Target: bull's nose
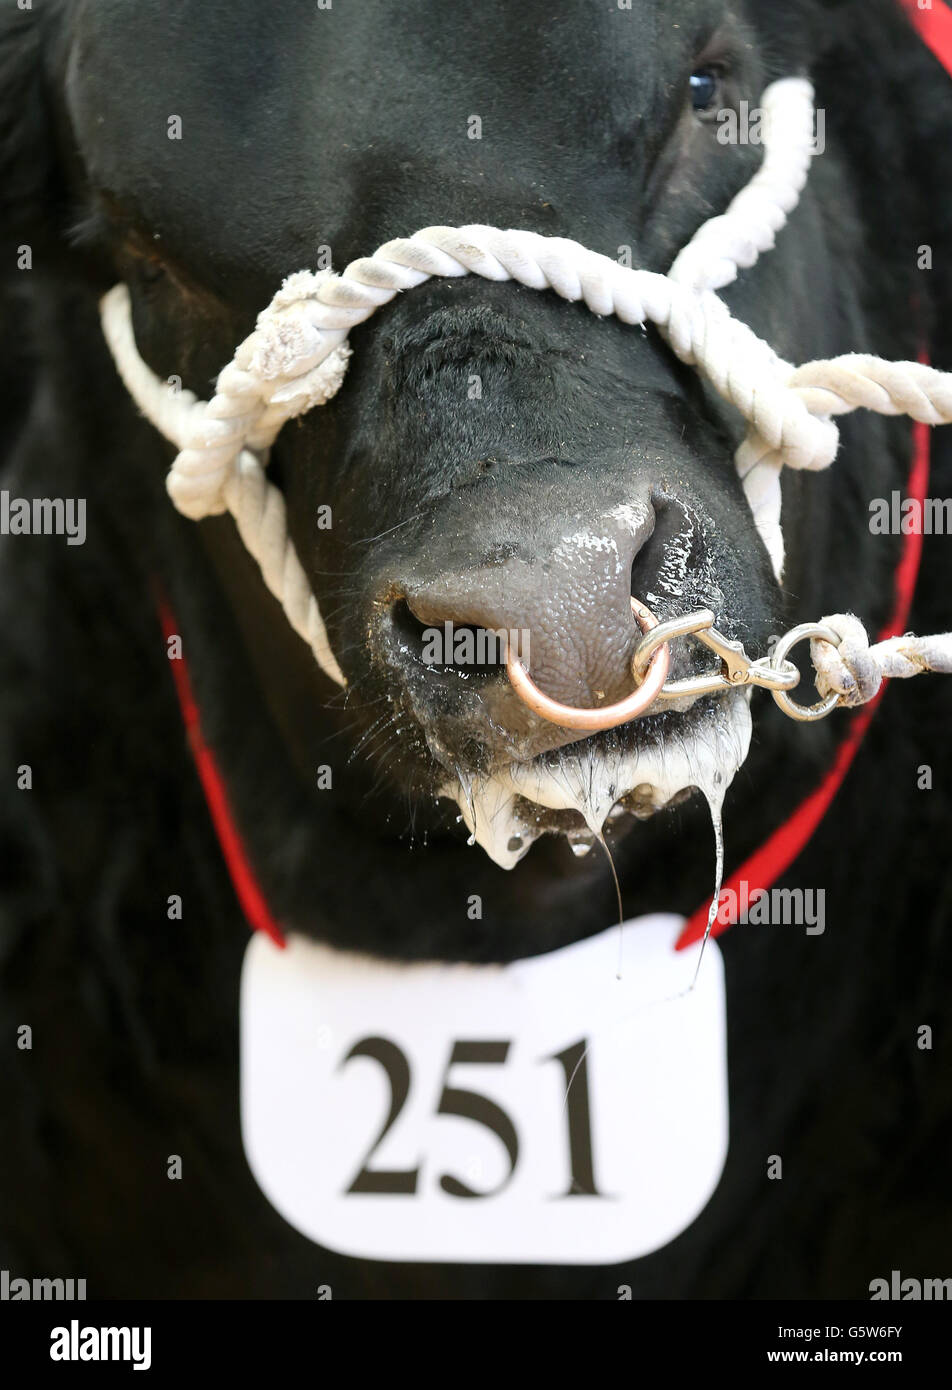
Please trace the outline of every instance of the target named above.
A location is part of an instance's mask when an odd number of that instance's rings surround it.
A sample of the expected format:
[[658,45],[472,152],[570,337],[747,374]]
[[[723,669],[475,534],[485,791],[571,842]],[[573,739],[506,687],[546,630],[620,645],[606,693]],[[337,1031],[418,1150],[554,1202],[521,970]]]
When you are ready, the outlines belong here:
[[[565,705],[594,709],[632,694],[630,660],[640,633],[631,608],[631,576],[634,559],[654,529],[654,510],[646,502],[638,506],[621,506],[587,526],[575,517],[565,521],[548,546],[528,555],[499,545],[482,562],[458,569],[444,569],[403,587],[403,596],[412,616],[430,638],[430,652],[438,654],[442,671],[452,666],[465,676],[469,664],[483,673],[506,656],[494,634],[506,634],[531,672],[533,681],[545,694]],[[501,680],[483,683],[483,699],[500,718],[510,716],[512,695]]]

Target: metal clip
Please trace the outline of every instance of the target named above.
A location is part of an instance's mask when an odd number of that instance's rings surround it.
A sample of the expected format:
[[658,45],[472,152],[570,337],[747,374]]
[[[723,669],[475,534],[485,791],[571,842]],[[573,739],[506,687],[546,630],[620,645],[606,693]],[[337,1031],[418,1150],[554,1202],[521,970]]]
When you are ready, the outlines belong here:
[[787,659],[788,652],[801,641],[818,638],[838,645],[839,639],[831,629],[817,624],[800,624],[782,637],[769,657],[750,659],[740,641],[727,638],[714,627],[714,615],[711,610],[704,609],[660,622],[642,637],[635,650],[631,663],[633,676],[639,683],[656,649],[676,637],[693,635],[722,659],[720,668],[700,676],[666,682],[657,696],[657,700],[672,700],[719,692],[730,688],[751,685],[768,689],[779,707],[790,717],[802,722],[811,722],[825,717],[840,701],[835,693],[810,706],[804,706],[791,699],[788,692],[799,684],[800,673],[796,665]]
[[677,637],[693,635],[720,658],[720,667],[703,675],[666,682],[657,698],[661,700],[672,700],[720,692],[726,689],[749,685],[757,685],[775,692],[785,692],[795,687],[800,679],[800,672],[793,663],[783,660],[776,662],[775,657],[750,659],[740,641],[727,638],[714,627],[714,615],[711,610],[704,609],[661,622],[642,637],[635,650],[632,660],[632,671],[636,682],[641,680],[656,647]]

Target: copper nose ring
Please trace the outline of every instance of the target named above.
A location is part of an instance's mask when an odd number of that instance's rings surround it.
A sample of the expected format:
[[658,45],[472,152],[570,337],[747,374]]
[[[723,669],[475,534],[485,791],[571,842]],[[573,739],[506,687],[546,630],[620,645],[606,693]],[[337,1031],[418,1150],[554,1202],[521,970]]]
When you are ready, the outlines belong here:
[[[600,709],[577,708],[562,704],[545,695],[533,682],[526,668],[510,646],[507,652],[506,670],[515,692],[526,705],[542,718],[566,728],[588,732],[595,732],[616,727],[644,713],[658,696],[667,678],[670,662],[670,647],[666,643],[656,649],[648,665],[644,678],[631,695],[622,701]],[[644,635],[658,625],[658,618],[642,603],[632,596],[630,607]]]

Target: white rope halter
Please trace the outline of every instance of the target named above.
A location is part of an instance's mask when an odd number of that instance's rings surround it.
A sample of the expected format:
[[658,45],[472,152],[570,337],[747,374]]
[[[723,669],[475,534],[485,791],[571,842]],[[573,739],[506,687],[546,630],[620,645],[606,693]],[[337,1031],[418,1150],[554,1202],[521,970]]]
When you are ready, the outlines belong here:
[[788,78],[768,86],[762,99],[765,154],[760,169],[723,214],[703,224],[665,275],[626,267],[571,240],[483,226],[431,227],[381,246],[371,257],[354,260],[342,273],[301,271],[289,276],[220,375],[213,400],[204,403],[187,390],[175,391],[142,361],[134,341],[129,290],[119,283],[101,301],[103,329],[121,377],[142,412],[179,451],[167,477],[168,492],[179,511],[193,520],[230,511],[269,588],[328,676],[345,686],[314,596],[289,534],[284,496],[265,476],[269,449],[286,421],[328,401],[341,386],[350,354],[347,333],[397,295],[435,276],[477,275],[555,293],[629,324],[654,323],[677,356],[697,369],[748,420],[748,432],[736,455],[737,471],[779,581],[783,563],[780,472],[782,468],[825,469],[838,451],[838,428],[831,417],[862,407],[935,425],[952,421],[952,376],[914,362],[892,363],[862,354],[794,366],[784,361],[747,326],[734,318],[717,294],[770,247],[800,198],[814,150],[813,88],[806,79]]

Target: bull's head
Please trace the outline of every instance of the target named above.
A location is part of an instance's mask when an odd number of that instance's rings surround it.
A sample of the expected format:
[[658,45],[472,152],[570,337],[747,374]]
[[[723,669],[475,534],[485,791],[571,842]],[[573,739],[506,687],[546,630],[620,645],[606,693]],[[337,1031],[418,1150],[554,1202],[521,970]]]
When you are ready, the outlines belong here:
[[[203,523],[200,547],[185,522],[162,522],[162,567],[194,650],[205,708],[233,700],[247,720],[242,739],[225,737],[221,754],[253,853],[291,923],[346,938],[347,930],[314,920],[311,891],[344,837],[376,834],[390,881],[405,871],[387,837],[412,823],[442,865],[433,881],[454,882],[467,830],[500,866],[515,867],[542,833],[555,830],[517,870],[506,902],[481,869],[470,878],[497,898],[501,925],[541,902],[563,937],[605,918],[601,871],[572,860],[607,825],[625,858],[627,830],[699,787],[718,801],[748,753],[750,693],[734,691],[668,705],[618,729],[586,737],[538,715],[517,695],[489,633],[528,634],[531,678],[552,699],[593,710],[632,693],[631,657],[640,636],[630,598],[645,600],[660,619],[701,607],[757,656],[790,619],[854,605],[881,558],[859,557],[847,575],[831,562],[831,482],[825,477],[785,482],[783,525],[787,559],[781,586],[734,462],[746,425],[651,329],[637,329],[546,292],[471,276],[429,279],[353,332],[350,374],[333,401],[279,433],[268,470],[286,498],[289,529],[348,687],[341,695],[286,623],[227,519]],[[701,224],[724,209],[757,169],[763,150],[742,123],[767,85],[812,63],[820,3],[803,3],[796,26],[764,4],[635,0],[630,7],[488,3],[445,11],[426,0],[263,11],[251,0],[220,6],[98,3],[81,8],[49,62],[61,65],[57,119],[69,156],[62,178],[82,216],[79,239],[99,290],[118,278],[129,284],[137,349],[155,373],[203,397],[285,275],[303,266],[345,262],[426,224],[491,224],[568,238],[625,263],[664,273]],[[844,274],[838,252],[855,207],[835,150],[818,163],[799,210],[774,251],[726,295],[733,309],[784,357],[795,362],[861,347],[867,334],[856,277]],[[694,824],[692,814],[643,827],[657,899]],[[866,476],[896,479],[906,431],[871,421],[862,425]],[[671,658],[674,677],[710,667],[710,653],[685,640]],[[317,764],[335,768],[335,809],[313,785]],[[254,670],[259,693],[230,694],[241,669]],[[227,672],[210,644],[226,612]],[[157,464],[150,472],[151,502],[167,508]],[[874,616],[887,600],[885,581],[871,585]],[[767,747],[778,738],[779,716],[765,722]]]

